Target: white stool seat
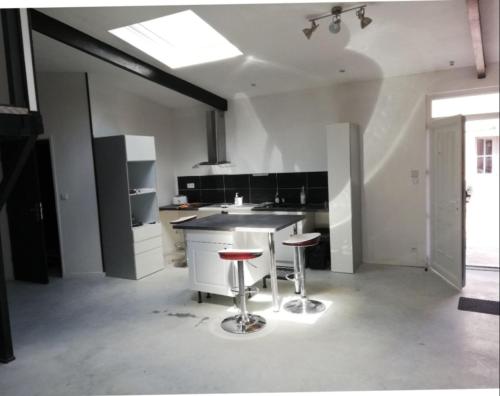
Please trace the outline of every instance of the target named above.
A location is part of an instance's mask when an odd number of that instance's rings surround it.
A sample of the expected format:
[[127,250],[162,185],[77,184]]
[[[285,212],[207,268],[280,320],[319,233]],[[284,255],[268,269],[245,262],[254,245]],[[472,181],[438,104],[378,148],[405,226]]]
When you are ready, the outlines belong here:
[[189,215],[191,216],[187,216],[181,217],[177,219],[170,221],[170,224],[180,224],[191,220],[197,218],[197,215]]
[[318,233],[307,233],[303,234],[292,235],[289,239],[283,241],[283,245],[292,246],[305,247],[317,245],[322,234]]

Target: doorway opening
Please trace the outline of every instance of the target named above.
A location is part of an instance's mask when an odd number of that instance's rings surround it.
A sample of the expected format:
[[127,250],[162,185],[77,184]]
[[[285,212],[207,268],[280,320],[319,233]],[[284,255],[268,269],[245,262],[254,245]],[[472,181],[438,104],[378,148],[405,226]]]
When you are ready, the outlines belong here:
[[[7,212],[14,279],[17,280],[44,284],[49,282],[49,278],[53,276],[59,277],[63,275],[56,205],[50,146],[49,140],[38,140],[28,157],[7,202]],[[20,147],[20,143],[16,141],[9,141],[2,146],[2,164],[4,173],[8,172],[15,166]]]
[[485,90],[481,92],[473,91],[435,96],[430,101],[430,115],[432,119],[461,115],[465,116],[464,160],[465,198],[465,262],[467,270],[474,269],[499,270],[499,204],[499,112],[499,97],[498,88]]
[[60,246],[56,204],[55,185],[53,177],[50,143],[48,139],[44,139],[36,141],[36,154],[40,191],[40,195],[43,211],[43,225],[45,248],[47,260],[48,275],[54,277],[62,277],[62,262]]
[[499,167],[499,117],[466,121],[465,134],[465,148],[466,210],[466,265],[470,267],[499,268]]

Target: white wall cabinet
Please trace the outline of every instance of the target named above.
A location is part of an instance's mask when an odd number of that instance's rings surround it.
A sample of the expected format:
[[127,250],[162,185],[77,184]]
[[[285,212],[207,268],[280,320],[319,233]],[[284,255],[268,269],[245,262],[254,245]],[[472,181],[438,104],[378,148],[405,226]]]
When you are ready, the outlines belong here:
[[156,191],[156,171],[154,138],[147,136],[118,135],[94,139],[94,146],[100,222],[104,268],[107,276],[131,279],[140,279],[164,268],[162,235]]

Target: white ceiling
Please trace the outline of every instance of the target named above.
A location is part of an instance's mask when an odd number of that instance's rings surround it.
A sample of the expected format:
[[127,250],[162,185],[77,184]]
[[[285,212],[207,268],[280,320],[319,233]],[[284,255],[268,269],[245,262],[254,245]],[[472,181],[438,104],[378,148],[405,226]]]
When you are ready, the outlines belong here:
[[[465,0],[448,1],[369,3],[365,12],[374,22],[363,31],[354,13],[344,14],[341,33],[333,35],[328,32],[328,20],[323,20],[310,41],[306,39],[301,30],[308,25],[306,18],[327,12],[331,6],[326,4],[236,5],[82,8],[40,9],[45,13],[171,73],[229,99],[239,94],[253,96],[308,88],[341,82],[364,80],[448,69],[450,59],[455,62],[455,67],[474,66],[474,61],[465,5]],[[237,46],[245,55],[233,59],[173,70],[110,34],[107,30],[185,10],[190,8]],[[34,38],[38,65],[44,70],[84,67],[91,57],[83,54],[75,55],[77,51],[67,48],[64,57],[55,55],[65,46],[38,35]],[[499,61],[499,0],[480,0],[486,61],[490,64]],[[142,94],[172,107],[191,105],[191,101],[166,93],[165,89],[148,82],[147,88],[138,88]],[[94,67],[101,68],[97,64],[104,62],[94,60]],[[122,86],[129,86],[127,81]]]

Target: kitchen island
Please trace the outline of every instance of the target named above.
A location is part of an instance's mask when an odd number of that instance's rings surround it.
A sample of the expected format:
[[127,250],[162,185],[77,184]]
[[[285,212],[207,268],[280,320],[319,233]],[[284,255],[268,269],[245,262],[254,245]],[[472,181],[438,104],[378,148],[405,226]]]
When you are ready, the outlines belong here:
[[[270,273],[274,312],[279,310],[279,298],[275,257],[274,234],[279,231],[290,226],[295,225],[304,219],[305,215],[243,214],[216,214],[173,226],[177,229],[182,229],[186,233],[187,251],[190,285],[193,290],[225,295],[230,296],[234,294],[231,290],[236,286],[236,272],[231,262],[224,262],[218,258],[217,251],[227,248],[268,248],[260,258],[252,261],[252,265],[245,266],[245,278],[249,285],[253,284],[266,275]],[[298,228],[293,227],[294,234]]]

